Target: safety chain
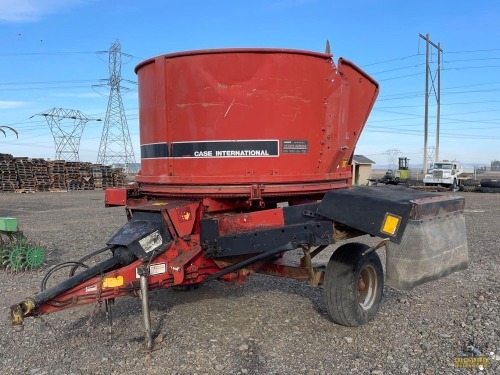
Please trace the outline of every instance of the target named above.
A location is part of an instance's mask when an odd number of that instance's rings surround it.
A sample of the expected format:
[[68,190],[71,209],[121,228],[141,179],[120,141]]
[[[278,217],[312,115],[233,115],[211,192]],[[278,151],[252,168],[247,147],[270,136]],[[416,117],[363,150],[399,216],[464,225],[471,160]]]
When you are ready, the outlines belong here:
[[41,316],[35,316],[36,319],[40,319],[42,322],[44,324],[50,329],[56,332],[60,332],[60,330],[50,323],[45,319]]

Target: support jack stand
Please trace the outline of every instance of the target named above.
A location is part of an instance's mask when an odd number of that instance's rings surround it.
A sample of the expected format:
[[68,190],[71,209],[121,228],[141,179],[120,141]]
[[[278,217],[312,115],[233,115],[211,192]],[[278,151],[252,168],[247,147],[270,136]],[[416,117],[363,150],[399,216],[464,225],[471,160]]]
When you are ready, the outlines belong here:
[[105,302],[106,315],[108,327],[108,333],[111,338],[112,335],[112,324],[113,326],[112,317],[112,306],[114,303],[114,299],[106,299]]
[[151,352],[160,349],[161,346],[157,344],[155,346],[152,338],[151,319],[150,315],[149,296],[148,282],[149,272],[149,266],[141,266],[136,269],[140,277],[140,297],[142,302],[142,306],[143,318],[145,330],[145,342],[143,350],[145,352]]

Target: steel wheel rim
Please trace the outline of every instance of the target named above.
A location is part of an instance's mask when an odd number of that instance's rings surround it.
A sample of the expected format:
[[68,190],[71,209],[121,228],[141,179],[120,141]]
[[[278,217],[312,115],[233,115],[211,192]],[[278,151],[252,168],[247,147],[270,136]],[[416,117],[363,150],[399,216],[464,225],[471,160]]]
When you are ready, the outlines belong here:
[[38,267],[42,265],[45,259],[45,253],[43,249],[39,248],[32,248],[26,252],[26,263],[31,267]]
[[374,303],[376,299],[376,294],[378,284],[377,273],[374,267],[367,265],[361,271],[359,276],[358,285],[358,301],[360,306],[365,310],[370,309]]
[[9,255],[9,259],[11,268],[14,270],[18,271],[22,269],[22,268],[26,266],[25,256],[25,252],[23,248],[19,247],[12,249]]

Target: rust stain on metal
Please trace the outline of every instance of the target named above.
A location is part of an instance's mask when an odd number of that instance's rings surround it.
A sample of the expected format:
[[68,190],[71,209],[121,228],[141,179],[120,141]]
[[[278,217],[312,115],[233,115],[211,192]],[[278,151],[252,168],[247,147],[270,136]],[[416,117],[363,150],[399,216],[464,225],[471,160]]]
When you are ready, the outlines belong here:
[[279,260],[272,263],[268,263],[263,265],[257,272],[260,273],[275,276],[289,278],[297,280],[307,281],[311,281],[312,286],[315,287],[322,284],[324,280],[324,272],[313,268],[312,272],[306,267],[301,267],[300,264],[294,262]]
[[359,230],[343,224],[334,221],[333,225],[334,229],[333,233],[335,241],[339,241],[348,239],[364,235],[365,233]]
[[437,197],[424,198],[411,201],[414,205],[410,214],[410,218],[415,220],[431,218],[442,215],[464,210],[465,205],[465,201],[463,197],[453,196],[435,196]]
[[239,234],[280,227],[284,225],[283,211],[280,209],[273,209],[271,210],[254,212],[252,213],[247,213],[236,215],[232,214],[220,216],[218,219],[219,229],[219,235],[225,236],[233,234]]

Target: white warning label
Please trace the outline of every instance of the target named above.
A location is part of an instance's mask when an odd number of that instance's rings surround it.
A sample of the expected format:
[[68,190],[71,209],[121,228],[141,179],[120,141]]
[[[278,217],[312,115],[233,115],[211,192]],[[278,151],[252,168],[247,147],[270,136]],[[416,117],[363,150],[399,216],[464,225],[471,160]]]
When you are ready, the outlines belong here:
[[308,141],[306,140],[283,140],[282,143],[282,153],[285,154],[304,154],[308,153]]
[[[156,264],[151,264],[149,267],[150,275],[152,276],[166,273],[166,263],[154,263]],[[137,267],[136,269],[136,278],[140,278],[140,277],[137,271]]]
[[148,253],[152,251],[158,247],[162,244],[162,238],[159,231],[157,229],[156,231],[138,241],[140,245],[146,253]]

